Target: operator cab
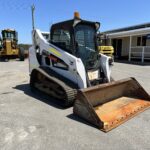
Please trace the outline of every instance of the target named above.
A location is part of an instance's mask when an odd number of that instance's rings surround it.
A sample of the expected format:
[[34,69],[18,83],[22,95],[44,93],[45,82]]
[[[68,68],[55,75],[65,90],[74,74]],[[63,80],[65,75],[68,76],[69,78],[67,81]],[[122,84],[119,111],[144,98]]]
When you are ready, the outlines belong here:
[[7,40],[16,41],[17,43],[18,39],[18,33],[14,30],[8,29],[4,29],[6,30],[2,30],[2,36],[3,40]]
[[96,22],[92,22],[84,20],[82,20],[78,17],[75,17],[74,19],[62,22],[52,25],[50,33],[51,33],[50,38],[50,42],[58,47],[71,54],[81,59],[85,66],[86,70],[89,70],[93,68],[98,68],[95,66],[98,66],[99,62],[99,54],[97,46],[97,32],[100,26],[100,23]]

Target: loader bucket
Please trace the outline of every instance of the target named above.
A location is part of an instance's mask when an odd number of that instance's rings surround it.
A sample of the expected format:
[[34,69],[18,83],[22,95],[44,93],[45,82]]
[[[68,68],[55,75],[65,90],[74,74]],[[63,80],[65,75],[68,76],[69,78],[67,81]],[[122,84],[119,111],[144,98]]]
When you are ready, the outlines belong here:
[[118,126],[136,115],[150,107],[150,97],[137,81],[133,78],[129,78],[117,81],[116,81],[109,83],[92,87],[86,88],[88,89],[83,89],[78,91],[77,98],[74,105],[73,112],[80,117],[95,125],[101,130],[105,132],[106,132]]

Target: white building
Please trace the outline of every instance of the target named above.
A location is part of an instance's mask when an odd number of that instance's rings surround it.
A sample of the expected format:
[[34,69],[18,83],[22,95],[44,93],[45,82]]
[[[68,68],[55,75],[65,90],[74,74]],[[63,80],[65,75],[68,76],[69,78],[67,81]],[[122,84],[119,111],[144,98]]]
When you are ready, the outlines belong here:
[[126,58],[130,61],[135,58],[140,58],[143,63],[145,59],[150,59],[150,23],[144,23],[146,24],[142,24],[128,27],[112,30],[103,32],[101,36],[106,45],[111,45],[114,47],[115,53],[114,52],[115,57],[120,58]]

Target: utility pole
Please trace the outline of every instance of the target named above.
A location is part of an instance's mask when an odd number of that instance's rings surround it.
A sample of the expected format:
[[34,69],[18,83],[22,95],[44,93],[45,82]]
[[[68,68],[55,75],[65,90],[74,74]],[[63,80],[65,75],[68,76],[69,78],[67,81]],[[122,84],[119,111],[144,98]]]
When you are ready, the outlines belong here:
[[35,7],[34,4],[31,6],[32,16],[32,25],[33,31],[35,29],[34,16]]

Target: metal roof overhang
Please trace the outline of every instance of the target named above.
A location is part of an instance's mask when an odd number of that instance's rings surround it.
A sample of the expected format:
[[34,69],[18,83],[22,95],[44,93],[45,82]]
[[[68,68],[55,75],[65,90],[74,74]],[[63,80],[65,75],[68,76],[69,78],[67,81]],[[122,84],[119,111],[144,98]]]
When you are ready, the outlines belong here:
[[149,28],[139,29],[127,31],[118,32],[114,33],[108,33],[106,34],[107,38],[117,38],[126,37],[139,35],[143,35],[150,34],[150,26]]

